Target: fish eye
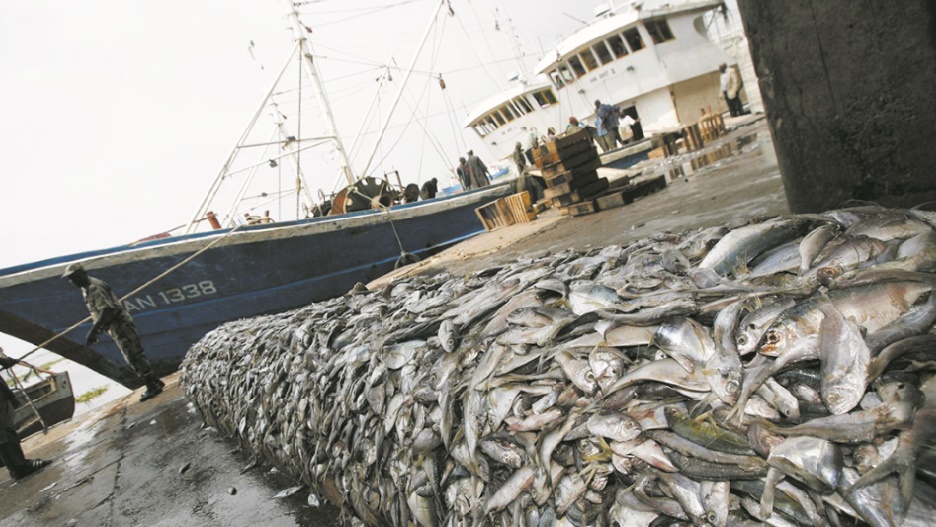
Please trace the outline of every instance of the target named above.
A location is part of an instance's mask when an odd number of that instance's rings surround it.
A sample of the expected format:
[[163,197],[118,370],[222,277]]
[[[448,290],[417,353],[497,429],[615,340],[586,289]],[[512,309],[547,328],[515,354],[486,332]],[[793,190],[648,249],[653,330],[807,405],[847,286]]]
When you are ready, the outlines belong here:
[[840,398],[838,394],[834,393],[832,393],[827,396],[828,401],[833,404],[839,401]]
[[779,334],[775,331],[771,330],[767,335],[766,338],[767,342],[771,344],[775,344],[780,342],[781,338]]
[[898,389],[903,389],[905,388],[905,384],[903,382],[899,382],[897,386]]
[[731,381],[726,384],[726,389],[729,394],[733,394],[737,393],[740,389],[740,384],[736,381]]
[[747,340],[747,336],[742,334],[743,335],[739,335],[736,339],[737,344],[742,346],[747,344],[748,338]]

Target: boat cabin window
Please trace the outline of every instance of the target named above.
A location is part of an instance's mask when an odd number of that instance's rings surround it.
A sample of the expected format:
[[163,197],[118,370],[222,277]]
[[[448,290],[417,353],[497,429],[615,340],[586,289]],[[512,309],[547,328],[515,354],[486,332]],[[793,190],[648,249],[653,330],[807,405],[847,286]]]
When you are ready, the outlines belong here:
[[621,58],[628,55],[628,51],[621,36],[619,35],[615,35],[610,38],[606,40],[615,57],[617,58]]
[[562,78],[558,70],[554,70],[549,72],[549,76],[551,79],[554,85],[557,89],[561,89],[565,86],[565,82]]
[[664,19],[658,19],[656,20],[649,20],[645,22],[645,26],[654,43],[660,43],[665,41],[672,40],[675,38],[666,20]]
[[504,118],[498,111],[494,111],[492,114],[494,118],[499,126],[506,124],[506,120]]
[[568,61],[569,65],[574,73],[575,73],[576,77],[580,77],[586,74],[586,70],[582,63],[577,56],[571,56]]
[[596,69],[599,65],[594,55],[590,49],[586,49],[579,53],[581,57],[583,62],[589,71]]
[[513,113],[510,108],[509,105],[505,105],[501,107],[500,108],[500,113],[505,117],[507,122],[513,121],[514,117]]
[[540,106],[541,108],[545,108],[551,105],[557,103],[556,98],[551,89],[547,88],[533,93],[534,98]]
[[604,41],[600,41],[592,46],[595,54],[598,58],[602,65],[608,64],[614,60]]
[[558,71],[564,82],[567,84],[575,80],[575,78],[573,74],[566,65],[562,64],[562,65],[558,66]]
[[634,28],[624,31],[623,35],[629,46],[631,51],[635,52],[644,48],[644,44],[639,32],[637,28]]
[[498,127],[496,123],[490,115],[485,118],[486,124],[489,130],[489,132],[493,131]]
[[533,111],[533,108],[523,96],[514,99],[514,101],[521,114],[529,113]]

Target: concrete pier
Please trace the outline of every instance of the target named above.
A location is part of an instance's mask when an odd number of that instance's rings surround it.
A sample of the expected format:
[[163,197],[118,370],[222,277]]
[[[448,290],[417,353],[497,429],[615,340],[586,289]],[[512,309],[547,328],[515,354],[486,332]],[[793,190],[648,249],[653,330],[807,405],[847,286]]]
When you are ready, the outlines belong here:
[[907,0],[899,2],[828,0],[739,0],[739,6],[759,82],[791,212],[817,212],[843,206],[850,200],[861,200],[891,207],[908,207],[936,200],[936,150],[933,143],[936,132],[936,98],[932,97],[936,79],[936,4],[930,0]]
[[[319,508],[308,505],[309,491],[303,488],[285,499],[273,496],[298,484],[266,463],[254,464],[250,453],[240,449],[235,441],[204,425],[194,407],[183,396],[174,375],[165,379],[168,389],[154,400],[138,402],[142,390],[51,428],[47,435],[38,433],[22,442],[27,456],[53,459],[53,464],[38,473],[16,483],[0,468],[0,527],[41,526],[165,526],[232,527],[261,525],[265,527],[347,525],[322,498]],[[738,128],[701,151],[662,160],[651,160],[626,171],[631,178],[665,175],[668,187],[622,207],[575,218],[561,215],[553,208],[532,222],[508,226],[478,236],[369,285],[372,290],[396,276],[445,270],[455,274],[471,272],[540,252],[630,243],[654,233],[673,232],[720,224],[739,217],[780,215],[788,213],[773,148],[765,121],[748,117],[727,122]]]

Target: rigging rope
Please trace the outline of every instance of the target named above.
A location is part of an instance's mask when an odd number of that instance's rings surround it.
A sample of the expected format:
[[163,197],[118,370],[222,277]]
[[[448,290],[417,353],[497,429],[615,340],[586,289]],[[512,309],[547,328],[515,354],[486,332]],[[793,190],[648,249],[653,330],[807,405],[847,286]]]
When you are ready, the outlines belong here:
[[[120,298],[119,301],[122,302],[128,298],[136,294],[179,268],[229,236],[240,229],[244,225],[238,225],[226,233],[172,267]],[[92,320],[90,315],[36,346],[17,360],[22,361],[27,357],[52,342],[58,339],[77,328],[83,324]]]
[[[298,64],[299,68],[298,85],[298,95],[297,140],[302,138],[301,130],[302,118],[302,78],[303,80],[302,70],[303,66],[301,53],[299,56]],[[302,180],[300,170],[300,161],[301,157],[297,150],[296,159],[296,219],[300,219],[300,209]]]
[[[23,395],[28,404],[38,419],[42,427],[43,434],[48,434],[48,427],[45,422],[45,421],[32,400],[27,391],[20,381],[18,377],[13,373],[12,369],[7,369],[8,374],[12,379],[17,388]],[[28,366],[34,370],[39,371],[37,368],[27,363],[23,362],[24,365]]]

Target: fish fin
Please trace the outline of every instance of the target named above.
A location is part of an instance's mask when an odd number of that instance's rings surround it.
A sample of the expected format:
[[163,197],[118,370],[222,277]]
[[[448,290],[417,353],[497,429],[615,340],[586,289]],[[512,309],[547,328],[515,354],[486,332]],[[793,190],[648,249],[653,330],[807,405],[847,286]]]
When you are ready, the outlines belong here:
[[760,519],[763,520],[771,516],[774,508],[775,488],[777,483],[784,478],[783,473],[776,469],[771,467],[768,471],[767,475],[765,479],[765,484],[760,503]]
[[915,463],[909,463],[898,469],[899,485],[902,502],[901,518],[901,524],[909,509],[909,506],[913,497],[914,484],[916,476],[916,468]]
[[893,472],[900,474],[896,458],[896,453],[866,473],[853,484],[846,492],[846,494],[852,494],[861,489],[879,482],[889,475]]

